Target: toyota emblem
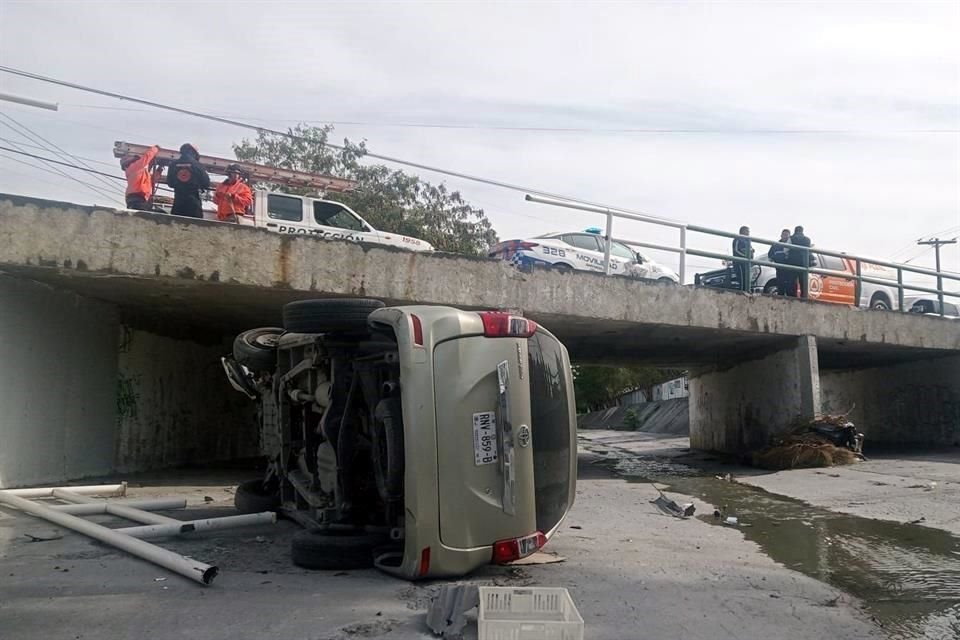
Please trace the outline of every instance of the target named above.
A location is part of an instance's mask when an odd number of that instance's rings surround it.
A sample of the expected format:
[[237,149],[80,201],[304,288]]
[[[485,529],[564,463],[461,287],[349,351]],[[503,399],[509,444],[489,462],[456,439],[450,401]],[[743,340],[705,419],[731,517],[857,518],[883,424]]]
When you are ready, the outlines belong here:
[[518,430],[517,437],[517,441],[521,447],[527,447],[530,442],[530,428],[526,425],[521,425]]

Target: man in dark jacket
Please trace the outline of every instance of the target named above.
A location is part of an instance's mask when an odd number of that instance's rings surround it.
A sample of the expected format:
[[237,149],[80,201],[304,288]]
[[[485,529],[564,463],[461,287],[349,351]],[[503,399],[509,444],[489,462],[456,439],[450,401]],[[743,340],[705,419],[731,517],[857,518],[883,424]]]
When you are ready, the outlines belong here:
[[[777,295],[788,296],[788,288],[792,282],[791,277],[792,273],[789,269],[776,268],[775,284],[777,291]],[[772,245],[768,252],[768,259],[772,262],[778,264],[788,264],[790,248],[782,245]],[[779,241],[782,243],[790,243],[790,233],[789,229],[783,229]]]
[[[751,283],[750,270],[746,261],[735,260],[733,264],[734,271],[738,276],[740,290],[747,292],[751,291]],[[755,256],[751,241],[748,237],[738,237],[734,239],[732,250],[734,256],[751,259]],[[750,232],[748,227],[742,226],[739,231],[739,236],[749,236]]]
[[174,189],[174,201],[171,214],[197,218],[202,218],[202,203],[199,192],[210,188],[210,177],[199,162],[199,153],[193,145],[186,143],[180,147],[180,158],[171,164],[168,169],[167,184]]
[[[796,226],[793,234],[790,238],[790,244],[806,248],[791,248],[788,256],[790,264],[798,266],[807,267],[811,266],[809,247],[811,246],[811,241],[804,233],[803,226]],[[804,271],[794,271],[792,276],[793,282],[799,285],[799,297],[804,299],[808,298],[809,280],[809,274]],[[791,294],[796,296],[796,293]]]

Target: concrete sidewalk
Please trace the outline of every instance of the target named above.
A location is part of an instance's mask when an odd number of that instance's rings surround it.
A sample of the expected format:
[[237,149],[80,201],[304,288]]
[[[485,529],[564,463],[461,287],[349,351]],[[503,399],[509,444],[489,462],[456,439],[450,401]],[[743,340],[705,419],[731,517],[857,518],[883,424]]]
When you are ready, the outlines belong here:
[[[289,563],[289,541],[297,528],[289,522],[162,542],[166,547],[221,567],[221,576],[207,589],[142,561],[67,531],[62,539],[30,543],[24,534],[51,526],[9,510],[0,510],[0,637],[24,640],[167,638],[202,637],[206,640],[237,640],[268,637],[316,640],[358,638],[427,638],[425,611],[442,582],[406,583],[374,571],[316,572],[302,570]],[[611,473],[595,454],[583,453],[576,506],[546,550],[567,558],[560,564],[517,567],[491,567],[465,579],[474,584],[568,586],[586,622],[586,637],[596,640],[683,638],[687,640],[836,638],[854,640],[878,637],[879,631],[853,600],[836,589],[776,564],[736,530],[715,527],[695,519],[679,520],[662,514],[650,503],[658,493],[649,483],[629,483]],[[190,509],[170,514],[182,519],[231,513],[232,486],[249,473],[173,471],[125,479],[133,481],[130,496],[145,497],[178,495],[189,497]]]

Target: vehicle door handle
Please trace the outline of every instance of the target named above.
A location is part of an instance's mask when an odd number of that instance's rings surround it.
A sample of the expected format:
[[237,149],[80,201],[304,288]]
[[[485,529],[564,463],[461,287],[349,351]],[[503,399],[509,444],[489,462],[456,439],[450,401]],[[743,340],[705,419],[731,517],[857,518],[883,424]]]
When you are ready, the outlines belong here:
[[268,223],[265,225],[269,228],[274,228],[278,226],[276,223]]

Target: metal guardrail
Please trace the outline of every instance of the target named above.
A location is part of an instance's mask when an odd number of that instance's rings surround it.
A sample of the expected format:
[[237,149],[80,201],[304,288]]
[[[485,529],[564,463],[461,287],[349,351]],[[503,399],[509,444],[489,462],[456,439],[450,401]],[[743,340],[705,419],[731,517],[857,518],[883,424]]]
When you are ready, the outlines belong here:
[[[604,259],[604,270],[607,275],[611,274],[610,257],[611,242],[619,242],[623,244],[679,254],[679,276],[681,284],[685,282],[686,260],[688,255],[735,262],[746,262],[749,275],[754,264],[778,269],[843,278],[855,281],[855,298],[859,307],[864,283],[874,284],[896,289],[899,310],[904,311],[905,291],[925,293],[937,296],[940,316],[944,316],[944,297],[960,298],[960,289],[947,292],[944,288],[944,279],[960,284],[960,275],[816,247],[804,248],[807,252],[853,261],[855,265],[855,273],[818,268],[776,263],[761,259],[756,259],[695,249],[688,246],[688,232],[692,232],[731,239],[743,238],[762,245],[796,247],[792,244],[754,236],[744,236],[734,233],[657,217],[622,209],[609,208],[588,204],[527,194],[525,200],[532,202],[602,214],[606,216],[606,225]],[[679,233],[679,246],[674,246],[650,243],[613,236],[613,218],[619,218],[677,229]],[[937,280],[936,289],[903,282],[904,272],[933,277]],[[896,272],[896,279],[863,275],[863,264],[891,269]]]

